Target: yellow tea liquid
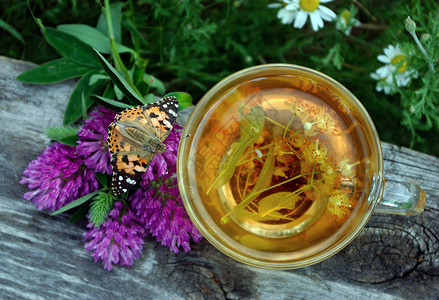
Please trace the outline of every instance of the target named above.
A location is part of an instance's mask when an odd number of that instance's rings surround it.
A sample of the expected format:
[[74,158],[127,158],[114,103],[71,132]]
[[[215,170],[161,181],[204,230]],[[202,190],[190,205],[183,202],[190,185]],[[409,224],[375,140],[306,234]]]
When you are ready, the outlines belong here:
[[195,165],[196,174],[192,174],[196,178],[205,209],[219,228],[232,238],[253,249],[277,252],[289,252],[310,247],[334,234],[350,216],[355,209],[361,209],[361,203],[366,194],[365,187],[369,185],[367,173],[368,168],[367,151],[362,145],[364,138],[358,129],[354,113],[329,90],[310,80],[294,76],[272,76],[262,80],[254,79],[227,91],[208,112],[202,122],[203,131],[197,143]]

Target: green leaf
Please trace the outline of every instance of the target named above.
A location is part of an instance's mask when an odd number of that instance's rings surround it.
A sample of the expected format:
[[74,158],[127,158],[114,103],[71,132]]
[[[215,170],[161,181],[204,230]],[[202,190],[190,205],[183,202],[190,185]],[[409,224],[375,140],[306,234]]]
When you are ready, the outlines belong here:
[[164,83],[155,77],[149,74],[144,74],[143,78],[151,87],[156,89],[158,94],[161,95],[162,95],[165,93],[166,89]]
[[[208,191],[213,187],[213,185],[218,183],[222,185],[231,177],[230,172],[233,172],[237,163],[237,159],[241,158],[243,152],[242,148],[246,148],[250,145],[253,145],[259,135],[257,132],[261,132],[265,122],[263,110],[259,105],[252,107],[249,114],[244,114],[241,108],[238,111],[240,119],[241,134],[240,139],[232,149],[233,151],[227,159],[219,175]],[[223,224],[229,220],[229,215],[233,213],[239,213],[240,210],[244,210],[252,201],[270,185],[273,172],[275,168],[275,155],[272,155],[273,151],[273,144],[271,144],[267,157],[264,163],[257,180],[253,188],[238,205],[233,208],[220,219]],[[257,128],[254,133],[250,128]]]
[[439,131],[439,117],[435,117],[434,119],[433,117],[433,120],[436,130]]
[[57,141],[70,146],[76,146],[78,141],[79,137],[77,134],[78,128],[71,126],[68,126],[64,127],[54,127],[50,128],[46,131],[46,135],[53,141]]
[[14,37],[20,41],[21,43],[25,44],[25,42],[22,35],[17,31],[15,30],[16,29],[4,21],[0,18],[0,28],[1,28],[8,32]]
[[237,218],[242,219],[252,219],[252,220],[260,222],[265,221],[272,221],[281,219],[285,216],[275,211],[269,214],[263,216],[257,213],[250,211],[246,209],[242,209],[235,212]]
[[107,194],[107,193],[102,192],[97,196],[96,196],[90,207],[90,215],[89,219],[91,223],[93,223],[96,228],[98,228],[105,220],[108,215],[108,214],[113,206],[113,203],[115,199],[115,197],[111,192]]
[[143,100],[133,89],[127,82],[114,68],[95,48],[94,50],[98,58],[98,60],[101,65],[106,73],[111,79],[113,82],[127,98],[135,102],[139,102],[143,104]]
[[114,87],[114,91],[116,95],[116,97],[119,101],[123,99],[124,95],[123,94],[117,86],[115,85]]
[[89,85],[94,85],[97,81],[102,80],[107,80],[111,79],[106,75],[100,74],[95,74],[90,77]]
[[[120,2],[115,2],[111,4],[110,5],[111,21],[113,29],[114,38],[117,43],[121,43],[122,38],[121,37],[121,29],[122,9],[122,5],[124,5]],[[108,27],[107,20],[104,11],[100,16],[98,20],[97,29],[103,34],[107,36],[108,36]]]
[[[74,36],[86,44],[98,50],[100,53],[109,54],[111,53],[111,47],[109,37],[105,35],[95,28],[88,25],[82,24],[65,24],[57,26],[58,30]],[[120,44],[116,43],[116,47],[119,53],[132,53],[135,51],[130,48]]]
[[145,97],[145,104],[148,103],[154,103],[155,101],[155,95],[151,93],[149,94]]
[[189,94],[185,92],[172,92],[167,94],[163,97],[171,96],[175,96],[177,98],[179,105],[179,111],[192,105],[192,96]]
[[73,214],[69,220],[69,223],[74,223],[84,218],[86,218],[85,217],[89,211],[89,206],[88,204],[84,204]]
[[91,47],[81,41],[77,38],[71,35],[53,28],[47,27],[44,33],[45,38],[49,44],[53,47],[63,56],[70,59],[75,62],[79,64],[94,67],[99,67],[99,64],[96,60]]
[[83,120],[87,119],[87,109],[88,109],[85,96],[84,95],[84,91],[81,95],[81,106],[82,116]]
[[144,95],[148,94],[148,93],[150,89],[150,85],[146,83],[146,82],[142,80],[143,81],[140,81],[136,83],[136,87],[139,92]]
[[299,195],[288,192],[277,192],[279,193],[272,194],[263,198],[258,202],[259,208],[259,216],[264,217],[278,210],[283,209],[294,209],[297,201],[301,198]]
[[24,72],[17,76],[17,79],[23,82],[35,84],[43,84],[60,82],[69,79],[81,76],[90,71],[90,67],[80,65],[70,60],[65,58],[53,60],[48,62],[29,70]]
[[79,136],[76,134],[68,136],[59,139],[59,143],[60,142],[66,145],[73,146],[77,146],[77,141],[79,140]]
[[90,79],[97,71],[91,71],[85,75],[77,82],[76,86],[71,95],[65,111],[63,123],[65,125],[71,124],[81,118],[82,114],[82,95],[84,94],[85,106],[87,109],[92,105],[93,101],[89,97],[93,92],[93,94],[101,92],[105,85],[105,81],[100,80],[90,87],[89,83]]
[[133,42],[133,44],[137,45],[138,48],[142,47],[146,48],[150,46],[148,42],[145,38],[143,34],[139,31],[139,28],[137,28],[136,24],[135,24],[129,19],[125,19],[124,22],[124,26],[131,34]]
[[128,104],[110,99],[97,95],[90,95],[90,98],[94,101],[99,104],[104,104],[102,105],[108,107],[108,105],[110,105],[109,107],[114,109],[114,107],[126,109],[127,108],[132,108],[133,106]]
[[99,190],[94,192],[93,192],[77,199],[61,208],[58,210],[50,214],[53,215],[57,215],[64,212],[81,205],[91,199],[97,194],[103,190]]
[[145,70],[148,64],[149,60],[138,57],[137,57],[135,61],[135,65],[134,65],[132,70],[133,76],[133,82],[137,83],[140,81],[144,80]]
[[76,135],[79,128],[72,126],[65,126],[63,127],[53,127],[49,128],[46,132],[46,136],[51,140],[54,141],[58,141],[58,140],[67,136]]
[[114,89],[114,85],[112,84],[108,84],[105,89],[102,95],[104,98],[111,99],[115,98],[116,96]]
[[[336,43],[328,52],[327,56],[322,59],[323,64],[328,65],[332,64],[339,70],[341,70],[342,66],[342,64],[344,61],[343,57],[341,55],[341,47],[340,43]],[[320,57],[315,57],[316,62],[320,61]]]
[[107,186],[107,175],[102,173],[96,172],[95,175],[98,180],[105,189]]

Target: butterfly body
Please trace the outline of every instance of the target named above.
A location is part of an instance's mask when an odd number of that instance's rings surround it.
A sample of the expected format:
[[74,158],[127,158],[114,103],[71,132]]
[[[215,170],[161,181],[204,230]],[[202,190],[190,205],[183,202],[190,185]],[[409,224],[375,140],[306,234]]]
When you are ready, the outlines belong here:
[[156,153],[161,153],[166,151],[166,147],[163,143],[171,130],[176,119],[178,111],[178,102],[176,97],[171,96],[164,98],[157,102],[131,108],[127,109],[116,115],[114,123],[110,123],[107,140],[112,160],[113,173],[112,178],[112,187],[113,191],[116,196],[120,195],[126,192],[140,180],[143,173],[148,167]]

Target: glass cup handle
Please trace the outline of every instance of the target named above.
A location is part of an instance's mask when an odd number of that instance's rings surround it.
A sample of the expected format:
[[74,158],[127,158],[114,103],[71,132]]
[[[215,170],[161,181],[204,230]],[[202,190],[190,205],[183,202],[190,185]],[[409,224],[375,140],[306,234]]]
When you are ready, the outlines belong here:
[[391,180],[386,180],[382,200],[377,205],[374,212],[403,215],[418,215],[424,210],[426,195],[424,191],[418,186],[412,183],[395,181]]

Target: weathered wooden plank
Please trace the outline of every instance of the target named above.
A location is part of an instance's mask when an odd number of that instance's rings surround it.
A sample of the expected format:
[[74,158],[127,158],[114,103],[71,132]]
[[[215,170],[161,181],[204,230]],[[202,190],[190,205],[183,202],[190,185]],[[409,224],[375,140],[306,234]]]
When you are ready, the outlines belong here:
[[61,125],[64,109],[75,82],[69,81],[61,84],[37,86],[19,83],[15,79],[16,75],[34,65],[0,57],[0,118],[2,122],[0,162],[2,175],[0,179],[0,299],[45,299],[49,298],[70,299],[143,298],[166,299],[280,299],[324,297],[331,299],[353,299],[436,298],[439,293],[439,159],[407,149],[383,143],[386,177],[390,179],[411,181],[419,184],[427,191],[427,207],[422,215],[410,218],[375,214],[365,229],[348,247],[333,257],[319,264],[302,269],[286,271],[263,270],[240,264],[225,256],[205,241],[198,245],[189,253],[174,254],[150,238],[146,241],[141,258],[130,268],[115,267],[112,272],[105,271],[100,264],[95,264],[83,248],[82,235],[85,223],[68,224],[68,216],[64,215],[52,217],[48,213],[37,211],[32,204],[22,199],[25,188],[18,184],[22,172],[29,162],[37,157],[50,141],[43,134],[48,127]]

